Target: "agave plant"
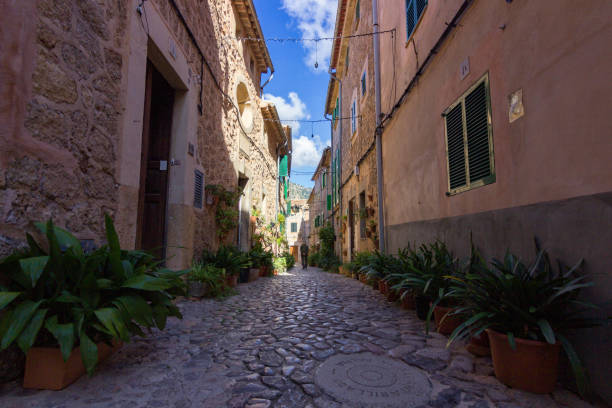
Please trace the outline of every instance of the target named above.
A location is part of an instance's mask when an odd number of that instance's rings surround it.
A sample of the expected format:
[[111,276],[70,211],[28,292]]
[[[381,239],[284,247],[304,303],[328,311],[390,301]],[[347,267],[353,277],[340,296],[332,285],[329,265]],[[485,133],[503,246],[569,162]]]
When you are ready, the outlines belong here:
[[583,396],[587,388],[586,375],[577,354],[565,334],[575,329],[593,327],[601,324],[601,320],[588,317],[584,314],[597,308],[594,304],[578,299],[580,290],[592,285],[581,272],[582,259],[569,269],[560,262],[556,268],[552,264],[546,251],[542,250],[536,239],[536,257],[534,262],[529,265],[525,264],[516,256],[507,251],[503,261],[493,259],[492,268],[488,267],[473,247],[470,267],[464,277],[455,279],[448,296],[463,300],[463,304],[456,311],[469,317],[466,321],[456,328],[449,338],[449,344],[454,341],[472,336],[477,336],[489,328],[507,335],[511,348],[516,349],[515,338],[529,339],[554,344],[560,342],[571,364],[579,390]]
[[98,358],[96,342],[129,341],[132,335],[144,335],[144,331],[156,328],[163,329],[168,316],[182,317],[179,310],[171,301],[174,297],[183,293],[184,286],[181,276],[185,271],[176,272],[160,268],[151,255],[142,251],[124,251],[120,249],[118,238],[111,219],[107,215],[105,219],[108,244],[89,254],[84,252],[78,239],[67,231],[53,225],[52,221],[35,225],[46,236],[47,244],[44,250],[31,235],[27,234],[29,247],[0,260],[0,273],[6,277],[5,285],[0,287],[0,310],[4,311],[0,324],[0,348],[5,349],[15,342],[25,354],[33,346],[59,346],[63,357],[66,361],[74,348],[78,346],[87,372],[91,375],[95,369]]
[[226,246],[222,246],[215,252],[204,250],[202,254],[201,261],[204,264],[211,264],[218,268],[224,269],[227,275],[235,275],[239,274],[241,269],[251,267],[251,260],[248,253],[240,251],[238,248],[231,246]]
[[360,272],[367,274],[368,278],[373,279],[385,279],[397,270],[397,259],[390,255],[383,254],[377,251],[368,257],[368,262],[360,268]]

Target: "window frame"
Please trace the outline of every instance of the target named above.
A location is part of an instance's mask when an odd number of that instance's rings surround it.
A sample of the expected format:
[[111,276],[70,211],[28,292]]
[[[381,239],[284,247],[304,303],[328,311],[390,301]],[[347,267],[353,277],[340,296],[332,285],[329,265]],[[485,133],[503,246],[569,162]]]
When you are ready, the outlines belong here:
[[413,4],[415,15],[417,11],[417,0],[405,0],[405,10],[404,14],[405,20],[405,25],[407,32],[406,42],[408,43],[411,39],[414,34],[417,30],[420,24],[427,9],[429,4],[429,0],[425,0],[426,3],[420,15],[416,16],[414,27],[411,32],[408,32],[408,13],[409,3],[415,3]]
[[361,97],[364,97],[367,93],[367,68],[363,70],[360,80],[360,91]]
[[355,99],[353,99],[351,105],[351,136],[353,136],[358,133],[357,132],[357,104]]
[[[444,131],[447,178],[447,191],[446,195],[450,196],[475,189],[496,182],[493,136],[491,99],[489,73],[487,72],[474,83],[454,102],[444,111],[442,115],[444,122]],[[490,170],[490,175],[472,182],[469,175],[469,158],[465,103],[465,98],[484,82],[485,85],[485,94],[487,109],[487,122]],[[466,184],[462,186],[451,189],[450,184],[450,169],[447,122],[446,117],[454,108],[461,104],[462,108],[463,142],[464,150],[464,158],[466,177]]]
[[297,222],[291,222],[290,225],[290,232],[292,233],[296,233],[297,231]]

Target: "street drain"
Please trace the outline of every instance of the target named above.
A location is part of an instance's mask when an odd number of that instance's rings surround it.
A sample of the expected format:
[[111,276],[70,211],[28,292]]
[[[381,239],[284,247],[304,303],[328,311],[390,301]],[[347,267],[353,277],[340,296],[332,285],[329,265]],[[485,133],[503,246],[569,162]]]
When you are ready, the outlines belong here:
[[328,394],[337,400],[361,408],[385,407],[392,408],[404,408],[417,407],[430,401],[431,384],[425,374],[420,370],[397,360],[368,353],[341,355],[332,356],[317,369],[314,382]]

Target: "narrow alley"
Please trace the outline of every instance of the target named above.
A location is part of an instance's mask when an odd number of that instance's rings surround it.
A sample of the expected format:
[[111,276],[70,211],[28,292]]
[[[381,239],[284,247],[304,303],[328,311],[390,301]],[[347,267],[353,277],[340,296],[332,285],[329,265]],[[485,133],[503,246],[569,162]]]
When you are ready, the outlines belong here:
[[[179,302],[184,320],[170,319],[165,331],[146,338],[136,338],[99,367],[93,378],[85,376],[64,391],[44,391],[24,390],[17,381],[0,386],[2,408],[122,407],[131,408],[172,407],[292,407],[402,407],[411,406],[434,407],[570,407],[575,408],[591,406],[568,391],[559,388],[550,395],[538,395],[510,389],[494,378],[490,358],[475,358],[458,345],[445,349],[446,338],[436,333],[425,334],[423,323],[416,318],[415,313],[388,302],[380,293],[356,280],[310,267],[306,271],[295,267],[285,275],[260,279],[251,284],[238,286],[239,295],[220,300],[184,301]],[[360,370],[359,361],[369,360],[368,369]],[[399,387],[411,387],[409,392],[393,393]]]

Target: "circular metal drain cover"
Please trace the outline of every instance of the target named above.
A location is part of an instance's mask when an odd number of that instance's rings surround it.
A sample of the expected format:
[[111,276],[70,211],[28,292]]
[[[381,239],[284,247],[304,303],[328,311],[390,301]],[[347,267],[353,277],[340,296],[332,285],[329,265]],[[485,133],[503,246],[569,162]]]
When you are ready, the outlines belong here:
[[320,365],[315,374],[315,383],[327,393],[339,401],[347,403],[359,408],[374,407],[399,407],[404,408],[415,407],[425,404],[430,401],[431,384],[425,374],[420,370],[397,360],[368,353],[341,355],[333,356]]

